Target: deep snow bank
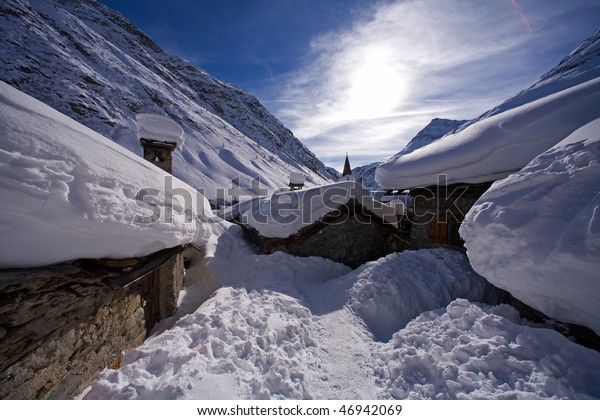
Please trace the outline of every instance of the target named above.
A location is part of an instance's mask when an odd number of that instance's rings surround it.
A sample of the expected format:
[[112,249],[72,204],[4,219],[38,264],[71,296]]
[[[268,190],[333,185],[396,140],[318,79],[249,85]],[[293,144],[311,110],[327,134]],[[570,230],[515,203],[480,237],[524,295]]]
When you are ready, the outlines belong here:
[[[201,242],[208,234],[207,226],[197,220],[196,214],[211,216],[209,203],[191,187],[102,136],[38,101],[0,81],[0,249],[0,267],[14,268],[39,266],[81,258],[124,258],[146,255],[162,249],[194,241]],[[146,203],[139,202],[144,195]],[[182,194],[189,195],[187,201]]]
[[466,257],[458,252],[437,248],[391,254],[375,262],[369,262],[346,275],[327,284],[324,294],[328,296],[343,296],[345,304],[364,321],[378,341],[388,341],[393,333],[405,327],[407,323],[422,312],[443,307],[458,297],[481,302],[496,301],[496,289],[472,270]]
[[520,325],[518,313],[511,306],[503,305],[493,307],[471,303],[463,299],[459,299],[442,309],[424,313],[413,320],[403,329],[394,334],[392,340],[377,349],[374,371],[382,388],[380,398],[413,399],[511,399],[564,398],[583,399],[600,397],[600,354],[571,342],[556,331]]
[[459,232],[465,241],[469,258],[475,270],[499,287],[509,291],[518,299],[556,319],[587,326],[600,335],[600,313],[598,304],[600,300],[600,120],[596,120],[574,133],[566,139],[536,158],[519,172],[495,183],[479,200],[468,214]]

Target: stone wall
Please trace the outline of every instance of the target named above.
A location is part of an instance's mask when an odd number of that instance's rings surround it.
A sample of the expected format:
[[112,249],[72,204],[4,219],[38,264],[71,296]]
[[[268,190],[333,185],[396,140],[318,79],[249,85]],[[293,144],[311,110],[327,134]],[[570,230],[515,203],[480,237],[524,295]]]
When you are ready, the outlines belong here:
[[[159,266],[153,267],[151,263],[162,256],[158,253],[142,260],[127,260],[123,265],[94,261],[84,261],[36,269],[6,271],[0,272],[0,399],[65,399],[75,396],[88,386],[92,378],[105,368],[118,365],[123,353],[141,344],[156,321],[162,317],[172,315],[176,308],[178,295],[183,283],[183,258],[180,253],[163,257]],[[123,273],[129,273],[129,280],[121,287],[115,287],[115,280],[121,279]],[[150,265],[152,269],[139,277],[134,275]]]
[[413,206],[409,213],[411,246],[415,249],[446,245],[463,248],[464,244],[458,232],[461,224],[470,209],[484,192],[490,187],[491,183],[482,184],[454,184],[446,186],[432,186],[428,188],[411,189],[410,194],[412,198]]
[[355,268],[368,261],[372,261],[391,253],[406,250],[410,245],[407,237],[403,232],[392,226],[384,223],[380,218],[364,209],[355,200],[351,200],[347,205],[341,207],[318,222],[301,230],[296,234],[284,239],[262,237],[254,230],[246,226],[245,230],[247,238],[266,252],[282,251],[297,256],[319,256],[339,262]]

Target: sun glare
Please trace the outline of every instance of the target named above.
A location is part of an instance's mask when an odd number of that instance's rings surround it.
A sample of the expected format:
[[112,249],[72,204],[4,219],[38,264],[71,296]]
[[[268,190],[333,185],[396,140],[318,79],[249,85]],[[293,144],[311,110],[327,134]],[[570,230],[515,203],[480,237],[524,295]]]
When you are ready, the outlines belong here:
[[345,117],[349,119],[360,119],[386,117],[392,115],[395,109],[405,94],[407,86],[406,80],[400,69],[398,64],[393,55],[391,49],[383,47],[370,47],[365,52],[355,59],[356,67],[349,75],[348,83],[350,87],[346,94],[342,110]]

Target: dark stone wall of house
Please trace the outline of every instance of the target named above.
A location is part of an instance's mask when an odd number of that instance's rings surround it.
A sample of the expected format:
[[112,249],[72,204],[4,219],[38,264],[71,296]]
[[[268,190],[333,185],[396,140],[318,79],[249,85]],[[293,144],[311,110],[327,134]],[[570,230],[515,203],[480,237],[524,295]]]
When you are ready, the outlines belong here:
[[[148,325],[148,308],[154,305],[160,317],[172,315],[176,309],[178,295],[183,283],[183,258],[179,252],[157,268],[126,287],[114,289],[106,284],[106,272],[67,264],[37,269],[0,272],[0,399],[68,399],[80,393],[101,370],[118,364],[123,353],[142,343],[152,325]],[[158,295],[146,291],[148,283],[157,281],[158,286],[151,287],[160,291]]]
[[468,184],[454,184],[446,186],[435,186],[411,190],[413,206],[408,216],[411,223],[410,233],[411,247],[415,249],[446,245],[463,247],[463,242],[459,235],[458,230],[466,215],[475,203],[491,185],[490,183],[472,185]]
[[331,214],[326,216],[321,220],[303,229],[293,236],[284,239],[270,238],[263,237],[254,230],[246,226],[245,231],[246,238],[266,252],[282,251],[297,256],[319,256],[343,263],[353,268],[357,267],[368,261],[372,261],[394,252],[399,252],[409,248],[409,241],[406,233],[390,225],[386,224],[380,219],[363,208],[352,199],[348,204],[341,207]]
[[274,251],[280,250],[298,256],[319,256],[343,263],[353,268],[357,267],[368,261],[372,261],[396,251],[404,251],[407,247],[406,242],[398,240],[395,236],[373,224],[362,223],[356,218],[349,218],[345,223],[330,224],[304,240],[287,244],[274,245],[270,250]]

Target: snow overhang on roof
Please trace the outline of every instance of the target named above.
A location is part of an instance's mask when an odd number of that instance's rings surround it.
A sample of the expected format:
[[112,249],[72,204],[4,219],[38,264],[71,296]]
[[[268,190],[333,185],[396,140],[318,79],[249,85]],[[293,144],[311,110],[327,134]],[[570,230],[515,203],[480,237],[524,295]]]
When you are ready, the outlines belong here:
[[461,183],[479,183],[493,181],[500,179],[520,170],[534,158],[559,142],[575,130],[600,116],[600,77],[482,120],[469,126],[457,133],[446,136],[408,154],[393,158],[376,168],[375,180],[384,189],[397,189],[423,187],[438,185],[441,181],[448,184]]
[[184,132],[181,126],[170,118],[165,116],[154,114],[139,114],[136,116],[137,124],[137,132],[138,138],[160,142],[173,143],[178,147],[182,147],[184,143]]

